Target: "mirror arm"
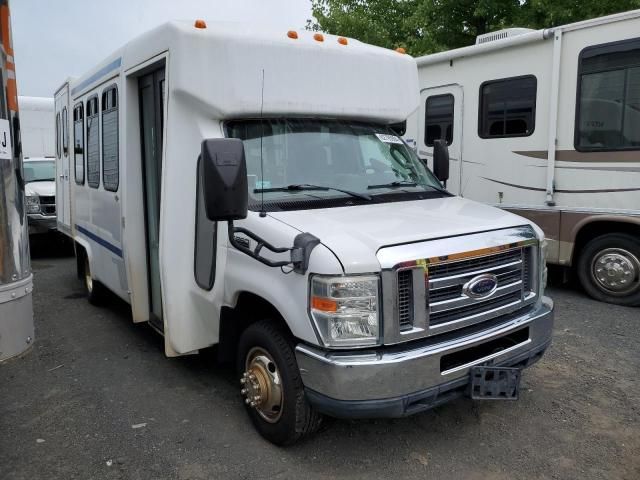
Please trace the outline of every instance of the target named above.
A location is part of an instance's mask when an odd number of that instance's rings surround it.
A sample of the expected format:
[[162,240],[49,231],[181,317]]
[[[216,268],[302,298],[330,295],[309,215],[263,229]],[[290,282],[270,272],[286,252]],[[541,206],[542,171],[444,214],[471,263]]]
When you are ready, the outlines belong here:
[[[232,221],[228,221],[228,231],[229,241],[232,246],[243,253],[268,266],[273,267],[281,267],[292,265],[295,272],[301,274],[306,273],[311,252],[315,246],[319,244],[320,240],[308,233],[299,234],[294,240],[294,245],[292,248],[286,247],[276,247],[249,230],[241,227],[235,227]],[[281,253],[290,252],[291,259],[287,261],[272,261],[259,254],[263,248],[276,253]],[[234,236],[238,233],[243,234],[257,242],[257,246],[253,250],[241,244]]]

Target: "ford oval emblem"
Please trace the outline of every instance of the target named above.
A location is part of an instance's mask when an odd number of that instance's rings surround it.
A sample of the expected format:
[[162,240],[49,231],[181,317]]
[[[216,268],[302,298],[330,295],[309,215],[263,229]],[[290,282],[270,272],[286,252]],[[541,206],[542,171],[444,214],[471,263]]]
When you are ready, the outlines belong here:
[[498,279],[496,275],[490,274],[483,274],[473,278],[463,286],[463,293],[471,298],[480,299],[488,297],[494,293],[498,285]]

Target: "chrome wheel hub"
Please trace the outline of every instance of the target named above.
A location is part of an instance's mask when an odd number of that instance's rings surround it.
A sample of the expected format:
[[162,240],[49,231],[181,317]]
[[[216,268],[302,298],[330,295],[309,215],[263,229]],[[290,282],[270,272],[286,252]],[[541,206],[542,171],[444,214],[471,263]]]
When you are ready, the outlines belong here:
[[595,257],[592,263],[592,275],[598,286],[609,293],[620,295],[627,294],[640,288],[640,280],[638,277],[640,273],[640,261],[630,252],[626,250],[617,248],[609,248],[598,253]]
[[241,392],[245,402],[248,406],[255,409],[262,418],[271,423],[277,422],[282,413],[283,393],[281,379],[277,367],[270,354],[261,348],[255,347],[249,351],[245,364],[245,370],[242,375],[240,381],[242,387]]

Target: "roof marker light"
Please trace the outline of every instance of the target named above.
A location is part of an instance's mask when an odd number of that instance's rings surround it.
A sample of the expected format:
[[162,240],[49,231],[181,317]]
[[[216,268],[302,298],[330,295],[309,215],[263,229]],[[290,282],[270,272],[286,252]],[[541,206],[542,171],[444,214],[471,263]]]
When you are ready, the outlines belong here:
[[200,29],[206,29],[207,27],[206,23],[205,21],[201,19],[197,19],[196,21],[195,19],[194,27]]
[[315,33],[313,39],[319,42],[323,42],[324,40],[324,36],[320,33]]
[[293,39],[298,39],[298,33],[295,31],[291,30],[287,32],[287,34],[288,38]]
[[399,47],[395,49],[395,51],[401,54],[406,54],[406,50],[404,48],[400,47]]
[[344,37],[339,37],[338,39],[338,43],[342,45],[348,45],[348,39]]

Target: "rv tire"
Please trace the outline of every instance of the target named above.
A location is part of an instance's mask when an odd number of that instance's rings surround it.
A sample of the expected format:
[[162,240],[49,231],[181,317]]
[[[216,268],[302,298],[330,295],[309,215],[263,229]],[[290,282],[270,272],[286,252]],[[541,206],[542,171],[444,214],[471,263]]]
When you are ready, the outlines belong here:
[[[321,424],[322,416],[313,409],[306,399],[304,388],[294,351],[294,346],[291,335],[276,323],[269,320],[262,320],[249,326],[241,335],[238,348],[237,369],[243,403],[254,426],[265,439],[277,445],[289,445],[316,431]],[[265,391],[269,390],[270,373],[277,380],[272,382],[272,390],[276,390],[275,395],[265,395]]]
[[84,253],[83,272],[82,279],[89,302],[94,305],[97,306],[101,305],[105,294],[105,288],[100,282],[93,277],[90,266],[90,262],[86,253]]
[[580,254],[577,267],[577,273],[581,284],[589,296],[597,300],[609,303],[628,306],[640,306],[640,240],[633,236],[621,233],[614,233],[600,236],[593,239],[587,243]]

